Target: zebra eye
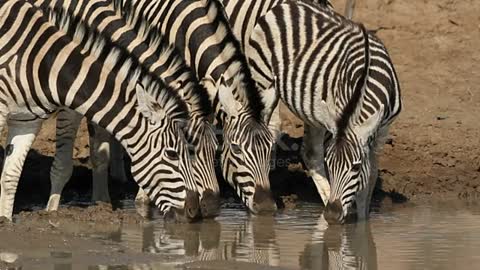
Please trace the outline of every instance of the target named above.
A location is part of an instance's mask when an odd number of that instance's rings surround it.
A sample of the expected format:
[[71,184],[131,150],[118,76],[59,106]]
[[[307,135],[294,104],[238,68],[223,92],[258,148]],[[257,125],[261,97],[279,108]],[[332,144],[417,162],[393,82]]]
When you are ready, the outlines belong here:
[[354,163],[351,169],[352,172],[354,173],[358,173],[361,169],[361,163],[359,162],[355,163]]
[[165,152],[167,157],[171,160],[175,161],[179,160],[179,157],[177,152],[172,150],[166,150],[166,152]]
[[234,154],[241,154],[242,152],[242,151],[239,145],[235,144],[231,144],[231,148]]

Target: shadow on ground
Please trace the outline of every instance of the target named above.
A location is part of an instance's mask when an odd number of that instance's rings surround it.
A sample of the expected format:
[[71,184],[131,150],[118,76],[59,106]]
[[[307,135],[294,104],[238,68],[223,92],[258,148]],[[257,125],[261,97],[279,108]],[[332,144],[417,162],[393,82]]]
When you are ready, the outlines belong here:
[[[321,203],[321,199],[313,182],[307,174],[300,153],[302,138],[291,137],[287,134],[283,134],[281,138],[282,146],[277,148],[272,159],[272,170],[270,174],[271,188],[279,208],[295,206],[295,202],[300,201]],[[49,173],[53,161],[53,157],[41,154],[35,150],[31,150],[28,155],[17,191],[14,212],[17,213],[21,211],[43,209],[48,201],[50,189]],[[62,204],[70,204],[84,206],[90,205],[92,183],[91,178],[92,176],[88,158],[75,159],[72,177],[66,186],[62,195]],[[138,188],[133,180],[123,184],[110,178],[109,185],[113,205],[115,209],[121,200],[134,198]],[[383,179],[379,178],[374,194],[373,201],[379,203],[389,197],[393,203],[402,203],[408,199],[397,191],[384,191],[382,187]],[[225,202],[238,202],[234,192],[222,178],[220,169],[216,168],[223,196]],[[4,149],[0,147],[0,157],[4,156]]]

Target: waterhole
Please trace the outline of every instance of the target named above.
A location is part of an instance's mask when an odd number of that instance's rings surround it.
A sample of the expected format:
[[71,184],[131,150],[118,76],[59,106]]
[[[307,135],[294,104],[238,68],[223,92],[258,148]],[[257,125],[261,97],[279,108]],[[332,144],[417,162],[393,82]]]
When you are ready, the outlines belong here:
[[[87,243],[74,249],[50,248],[46,245],[24,250],[10,250],[2,246],[0,258],[5,266],[1,269],[48,269],[57,270],[86,269],[90,270],[119,269],[245,269],[250,270],[267,269],[475,269],[480,263],[480,205],[461,203],[444,203],[433,205],[404,205],[373,212],[369,221],[345,225],[329,226],[323,219],[321,206],[314,204],[300,204],[296,209],[280,211],[275,217],[257,217],[249,215],[242,209],[234,208],[222,209],[221,215],[215,219],[191,224],[167,223],[158,217],[143,225],[120,226],[108,231],[103,227],[97,231],[74,232],[91,241],[102,241],[100,246]],[[18,263],[9,265],[8,260]]]

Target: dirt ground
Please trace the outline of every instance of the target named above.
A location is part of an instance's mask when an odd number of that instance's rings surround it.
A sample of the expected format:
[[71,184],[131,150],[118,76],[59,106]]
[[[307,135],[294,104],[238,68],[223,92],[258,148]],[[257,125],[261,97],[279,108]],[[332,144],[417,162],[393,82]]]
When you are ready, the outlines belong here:
[[[480,113],[480,51],[480,6],[477,0],[438,0],[434,1],[365,0],[358,1],[354,16],[355,21],[363,22],[370,30],[378,30],[377,34],[386,44],[398,74],[401,85],[404,106],[402,112],[391,128],[391,142],[385,146],[380,159],[381,179],[379,187],[383,194],[395,195],[412,200],[424,198],[442,198],[447,197],[476,198],[480,193],[480,150],[479,146],[480,128],[478,121]],[[47,202],[49,186],[48,175],[54,151],[55,133],[55,121],[49,120],[44,125],[29,155],[19,189],[19,198],[27,198],[42,207]],[[302,198],[318,199],[313,184],[306,177],[299,159],[298,147],[292,147],[293,151],[276,153],[288,163],[277,164],[277,170],[272,172],[272,187],[277,196],[289,195],[293,192]],[[88,163],[88,137],[83,124],[75,146],[76,165],[73,178],[66,189],[67,198],[77,199],[89,193],[91,172]],[[287,111],[283,110],[283,129],[286,134],[286,143],[300,145],[304,124]],[[32,208],[17,199],[16,211]],[[343,12],[344,0],[333,1],[335,8]],[[114,198],[122,198],[123,186]],[[127,188],[133,195],[135,188],[134,184]],[[285,201],[290,204],[288,197]]]

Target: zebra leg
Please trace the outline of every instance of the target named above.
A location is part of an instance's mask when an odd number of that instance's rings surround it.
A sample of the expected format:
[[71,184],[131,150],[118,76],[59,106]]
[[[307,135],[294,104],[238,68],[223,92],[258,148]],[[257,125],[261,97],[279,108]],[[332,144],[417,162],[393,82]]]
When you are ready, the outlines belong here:
[[275,139],[277,139],[280,133],[281,122],[280,111],[280,104],[279,105],[278,101],[269,119],[268,123],[268,127]]
[[110,143],[112,139],[110,134],[107,131],[92,123],[87,124],[89,128],[90,142],[90,158],[92,165],[92,201],[96,202],[99,201],[106,202],[110,202],[110,198],[108,188],[108,170],[110,158]]
[[112,178],[117,180],[123,183],[125,183],[128,181],[128,177],[125,171],[126,166],[124,160],[124,151],[123,146],[117,141],[118,140],[112,139],[110,146],[111,150],[110,169],[110,175]]
[[330,195],[330,185],[326,176],[324,165],[324,139],[326,131],[324,128],[320,128],[312,127],[305,125],[302,156],[305,164],[307,166],[309,174],[312,178],[323,201],[326,206]]
[[148,196],[142,188],[139,188],[135,199],[135,203],[138,205],[148,205],[150,202],[150,200]]
[[345,7],[345,9],[344,14],[347,19],[351,20],[353,16],[354,11],[356,2],[355,0],[347,0]]
[[73,171],[73,159],[72,161],[74,143],[76,136],[82,117],[80,114],[67,108],[61,108],[57,114],[56,141],[56,150],[53,163],[50,172],[51,189],[49,198],[46,209],[48,211],[54,211],[58,210],[59,205],[62,192],[65,185],[70,179]]
[[6,217],[11,221],[12,217],[15,195],[19,180],[26,157],[37,134],[41,127],[43,121],[41,118],[36,120],[27,122],[23,121],[8,120],[8,125],[9,129],[7,139],[7,145],[5,149],[5,158],[4,160],[0,183],[1,188],[0,201],[0,217]]
[[363,220],[367,219],[370,211],[370,203],[372,199],[373,191],[377,182],[378,174],[378,160],[377,155],[378,149],[376,147],[384,143],[384,139],[386,136],[387,131],[383,129],[380,133],[379,139],[378,137],[375,143],[370,151],[369,157],[370,161],[370,177],[368,180],[367,186],[363,190],[358,193],[357,198],[357,215],[359,220]]

